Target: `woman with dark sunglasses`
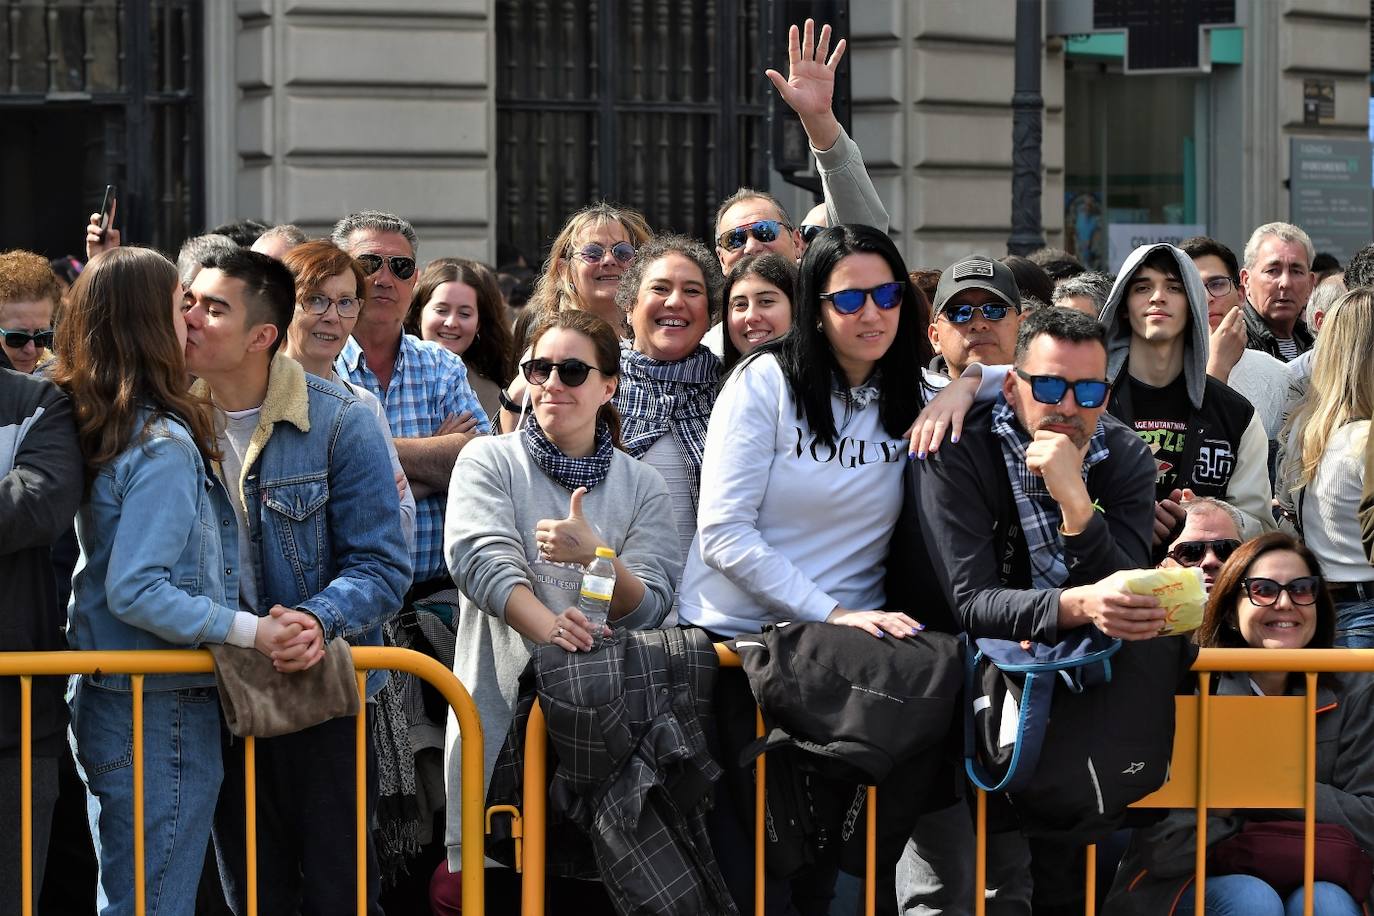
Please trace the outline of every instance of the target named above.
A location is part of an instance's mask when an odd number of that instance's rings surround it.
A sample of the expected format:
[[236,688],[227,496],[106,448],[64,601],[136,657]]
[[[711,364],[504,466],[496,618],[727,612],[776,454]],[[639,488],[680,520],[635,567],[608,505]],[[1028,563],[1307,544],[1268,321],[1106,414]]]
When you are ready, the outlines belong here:
[[[889,543],[902,503],[901,478],[907,462],[904,436],[922,404],[921,369],[929,360],[927,301],[909,283],[906,267],[888,235],[870,226],[834,226],[817,236],[800,263],[791,332],[761,346],[741,361],[721,390],[709,425],[702,468],[697,537],[692,543],[680,598],[680,618],[723,639],[754,632],[779,621],[822,621],[861,628],[876,637],[905,638],[922,628],[913,615],[887,608],[885,572]],[[746,836],[752,794],[725,735],[753,734],[753,698],[740,670],[721,670],[717,683],[717,711],[722,733],[722,756],[730,769],[718,797],[722,811],[713,838],[718,858],[743,912],[753,880]],[[769,883],[767,899],[791,899],[800,911],[831,894],[837,871],[820,867],[797,881]]]
[[[1335,609],[1313,552],[1291,537],[1275,531],[1250,540],[1233,553],[1217,577],[1195,640],[1205,648],[1295,649],[1331,647],[1336,627]],[[1366,672],[1324,675],[1318,680],[1316,740],[1316,818],[1319,824],[1340,825],[1362,850],[1374,849],[1374,682]],[[1194,914],[1195,811],[1174,811],[1156,826],[1135,831],[1103,911],[1111,916]],[[1303,913],[1303,890],[1276,889],[1259,876],[1230,873],[1212,864],[1206,875],[1207,913],[1280,916]],[[1211,692],[1219,696],[1271,696],[1304,695],[1304,676],[1257,671],[1215,674]],[[1223,849],[1249,823],[1280,820],[1301,830],[1302,810],[1211,811],[1207,825],[1207,842],[1211,857],[1225,856]],[[1319,916],[1356,916],[1364,910],[1344,886],[1322,879],[1323,847],[1319,841],[1313,912]]]
[[[445,526],[445,556],[460,593],[454,672],[472,694],[486,733],[484,779],[489,779],[518,694],[518,681],[535,645],[548,644],[570,652],[590,650],[594,638],[587,618],[576,608],[583,569],[602,545],[615,551],[616,580],[610,608],[611,625],[617,628],[653,628],[664,622],[681,570],[670,496],[659,473],[619,450],[620,425],[612,398],[621,379],[619,339],[608,324],[587,312],[570,310],[546,316],[532,333],[531,356],[521,367],[530,389],[531,411],[515,433],[475,440],[461,453],[453,473]],[[450,727],[447,816],[450,873],[459,869],[460,806],[459,735]]]
[[1374,414],[1374,364],[1367,356],[1374,351],[1374,291],[1359,287],[1342,296],[1327,315],[1312,360],[1311,382],[1279,437],[1286,447],[1279,487],[1289,490],[1299,533],[1317,557],[1337,606],[1336,645],[1353,648],[1374,648],[1374,568],[1371,564],[1371,545],[1364,540],[1366,495],[1374,486],[1365,473],[1368,458],[1370,421]]

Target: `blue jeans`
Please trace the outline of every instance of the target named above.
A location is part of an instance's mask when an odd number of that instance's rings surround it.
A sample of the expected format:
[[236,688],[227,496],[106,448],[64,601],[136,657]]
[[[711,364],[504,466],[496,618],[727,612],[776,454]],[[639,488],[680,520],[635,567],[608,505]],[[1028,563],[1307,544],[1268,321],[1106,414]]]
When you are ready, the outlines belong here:
[[[146,913],[150,916],[193,915],[223,771],[219,750],[220,712],[217,691],[209,686],[162,691],[145,689],[143,700],[145,867]],[[131,692],[99,686],[79,677],[68,695],[73,718],[70,733],[78,772],[87,789],[88,816],[98,865],[97,912],[103,916],[125,916],[134,912],[133,851],[133,744]]]
[[[1302,916],[1304,895],[1302,887],[1290,894],[1285,902],[1271,886],[1261,879],[1246,875],[1227,875],[1208,878],[1206,882],[1206,908],[1208,916]],[[1334,884],[1323,882],[1314,882],[1313,916],[1361,916],[1361,909],[1346,891]],[[1189,916],[1195,912],[1192,886],[1182,896],[1174,916]]]
[[1336,633],[1333,642],[1336,647],[1351,648],[1374,648],[1374,601],[1348,601],[1336,603]]

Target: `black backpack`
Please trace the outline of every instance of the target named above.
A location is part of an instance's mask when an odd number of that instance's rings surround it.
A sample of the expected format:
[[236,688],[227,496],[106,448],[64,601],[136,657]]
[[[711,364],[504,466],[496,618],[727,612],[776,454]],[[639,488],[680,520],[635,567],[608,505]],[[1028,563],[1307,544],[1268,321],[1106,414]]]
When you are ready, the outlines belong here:
[[966,653],[966,698],[965,767],[970,780],[985,791],[1006,793],[1024,834],[1087,843],[1102,839],[1121,825],[1129,805],[1158,789],[1167,780],[1173,745],[1175,693],[1189,690],[1187,674],[1198,650],[1179,635],[1125,643],[1105,637],[1096,628],[1082,627],[1067,632],[1055,646],[978,638]]

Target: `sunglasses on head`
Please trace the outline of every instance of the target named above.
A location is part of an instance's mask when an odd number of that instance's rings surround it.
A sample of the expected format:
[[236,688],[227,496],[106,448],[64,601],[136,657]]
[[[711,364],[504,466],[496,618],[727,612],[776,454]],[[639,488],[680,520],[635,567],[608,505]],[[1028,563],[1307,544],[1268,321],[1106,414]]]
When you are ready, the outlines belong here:
[[856,313],[862,309],[870,295],[879,309],[888,310],[901,304],[903,296],[903,284],[897,280],[866,289],[848,289],[819,294],[820,299],[830,301],[837,312],[847,315]]
[[356,260],[361,264],[367,276],[372,276],[380,270],[384,262],[389,266],[391,272],[397,279],[404,280],[408,279],[415,273],[416,263],[414,258],[403,256],[383,256],[375,254],[362,254],[356,256]]
[[1217,539],[1213,540],[1185,541],[1178,543],[1166,554],[1182,566],[1196,566],[1201,563],[1209,549],[1214,553],[1218,561],[1224,563],[1239,546],[1241,542],[1235,539]]
[[797,228],[805,244],[810,244],[816,237],[827,228],[827,226],[812,224],[803,224]]
[[1286,591],[1294,605],[1311,605],[1315,603],[1321,580],[1321,576],[1306,576],[1293,579],[1287,583],[1281,583],[1265,577],[1249,577],[1242,580],[1242,585],[1251,604],[1258,606],[1273,606],[1282,592]]
[[561,383],[569,387],[578,387],[584,383],[592,369],[601,370],[578,359],[572,358],[557,362],[542,358],[533,358],[521,364],[522,373],[530,384],[542,386],[548,382],[553,371],[557,370]]
[[1012,309],[1004,304],[989,304],[973,305],[965,303],[948,303],[941,308],[941,314],[951,323],[957,325],[966,324],[972,320],[975,311],[981,314],[985,321],[994,322],[1003,320]]
[[590,243],[573,253],[587,264],[599,264],[603,259],[608,249],[615,260],[621,264],[629,264],[633,259],[636,252],[634,247],[628,241],[621,241],[608,248],[598,243]]
[[775,241],[785,231],[789,231],[793,228],[784,222],[777,220],[766,219],[733,228],[718,236],[717,243],[723,249],[733,251],[744,247],[747,243],[750,233],[758,241],[765,244]]
[[1069,388],[1073,389],[1078,406],[1084,408],[1097,408],[1105,402],[1109,389],[1109,384],[1102,380],[1086,380],[1070,381],[1058,376],[1046,375],[1031,375],[1018,368],[1014,370],[1017,376],[1030,384],[1033,398],[1042,404],[1057,405],[1062,401]]
[[51,348],[54,338],[54,329],[49,329],[32,332],[0,329],[5,345],[13,349],[21,349],[32,340],[39,349]]

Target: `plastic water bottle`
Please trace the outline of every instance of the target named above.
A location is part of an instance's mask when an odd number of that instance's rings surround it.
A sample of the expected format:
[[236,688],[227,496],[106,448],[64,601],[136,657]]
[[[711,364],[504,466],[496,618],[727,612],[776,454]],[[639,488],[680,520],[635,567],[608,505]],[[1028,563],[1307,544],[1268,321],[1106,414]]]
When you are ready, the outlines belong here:
[[607,547],[597,547],[594,561],[587,566],[582,579],[580,591],[579,609],[590,623],[594,646],[600,645],[603,639],[602,630],[607,623],[615,582],[614,551]]

